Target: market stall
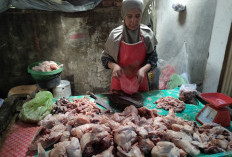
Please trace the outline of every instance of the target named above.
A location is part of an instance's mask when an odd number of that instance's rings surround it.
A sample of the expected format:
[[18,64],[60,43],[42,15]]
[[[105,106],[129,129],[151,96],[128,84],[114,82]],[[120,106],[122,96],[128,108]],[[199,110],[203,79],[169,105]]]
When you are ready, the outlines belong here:
[[[25,123],[18,121],[13,126],[11,132],[8,136],[0,152],[0,156],[13,156],[17,154],[17,156],[23,156],[28,152],[28,148],[31,147],[31,143],[34,140],[36,133],[38,136],[39,126]],[[168,110],[160,109],[157,108],[157,104],[155,103],[158,99],[167,97],[171,97],[177,99],[178,99],[180,90],[177,88],[170,90],[157,90],[141,93],[143,98],[143,105],[147,110],[142,111],[138,109],[139,116],[142,117],[143,113],[147,113],[143,115],[147,120],[152,117],[160,117],[166,119],[170,114]],[[197,100],[195,105],[193,104],[185,104],[185,109],[181,112],[175,113],[175,117],[179,117],[183,118],[183,121],[187,120],[188,121],[194,121],[197,125],[202,126],[195,119],[196,115],[203,109],[204,105],[201,101]],[[83,103],[88,101],[94,105],[95,99],[87,95],[81,95],[77,96],[72,96],[67,99],[71,102],[75,101]],[[202,153],[202,152],[197,156],[224,156],[232,153],[230,151],[216,152],[218,153],[209,154],[213,152]],[[96,94],[96,96],[101,98],[110,105],[112,105],[109,99],[109,94]],[[95,110],[96,113],[102,113],[100,115],[106,112],[106,109],[99,105],[96,106],[102,110]],[[53,143],[51,147],[47,148],[46,151],[47,153],[52,150],[55,152],[53,149]],[[37,156],[36,150],[30,154],[26,154],[29,156]],[[99,124],[97,118],[91,121],[91,123]],[[130,122],[127,122],[127,126],[131,125],[133,126],[132,122],[136,121],[132,119]],[[124,146],[124,144],[116,141],[116,145]],[[74,126],[83,126],[80,124],[71,124]],[[111,131],[108,131],[107,135],[103,135],[108,137]],[[79,115],[83,114],[83,110],[79,112]],[[232,130],[231,126],[225,129]],[[59,98],[53,100],[54,104]],[[154,111],[153,109],[157,110],[157,112],[148,112],[150,111]],[[83,139],[79,142],[83,144]],[[116,151],[120,148],[115,147]],[[118,135],[114,134],[112,135],[116,137]],[[126,112],[124,110],[121,114]],[[57,144],[59,140],[54,143]],[[113,148],[109,147],[111,149],[111,153]],[[84,154],[84,156],[90,156],[85,154]],[[113,114],[119,114],[117,113],[110,113]],[[131,110],[135,110],[132,107]],[[133,149],[137,149],[134,146]],[[55,113],[54,109],[52,112]],[[128,147],[128,152],[130,152],[129,149]],[[64,111],[59,111],[60,113]],[[84,124],[83,118],[82,121]],[[136,132],[139,134],[137,130]],[[46,121],[41,121],[44,122]],[[90,122],[85,122],[88,123]],[[86,134],[82,135],[83,136]],[[104,143],[99,143],[102,144]],[[58,114],[58,110],[57,111]]]

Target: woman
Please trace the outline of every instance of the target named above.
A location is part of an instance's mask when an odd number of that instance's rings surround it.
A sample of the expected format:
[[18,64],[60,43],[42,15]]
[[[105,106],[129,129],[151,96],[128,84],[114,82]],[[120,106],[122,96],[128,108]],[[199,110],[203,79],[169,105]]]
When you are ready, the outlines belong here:
[[111,92],[116,91],[122,90],[129,94],[133,94],[134,92],[141,91],[141,92],[150,90],[149,88],[147,76],[147,72],[155,68],[157,61],[156,46],[157,42],[151,29],[145,25],[141,24],[142,13],[143,7],[143,0],[123,0],[122,4],[121,13],[123,20],[123,24],[120,26],[112,30],[106,42],[104,51],[101,58],[103,66],[108,69],[112,69]]

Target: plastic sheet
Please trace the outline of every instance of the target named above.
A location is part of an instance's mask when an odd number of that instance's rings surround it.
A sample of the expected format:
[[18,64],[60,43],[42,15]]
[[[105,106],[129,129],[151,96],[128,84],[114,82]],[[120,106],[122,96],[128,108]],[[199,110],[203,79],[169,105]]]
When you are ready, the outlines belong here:
[[78,12],[90,10],[96,7],[102,0],[71,0],[67,1],[57,0],[11,0],[11,5],[19,9],[33,9],[49,11],[53,11],[72,12]]
[[0,13],[5,11],[8,10],[10,3],[10,1],[8,0],[0,0]]
[[189,75],[188,62],[188,58],[186,50],[186,44],[184,41],[184,46],[183,44],[182,48],[178,54],[169,60],[165,61],[163,61],[159,64],[158,65],[159,71],[160,69],[159,84],[159,89],[173,89],[183,84],[186,84],[190,82]]

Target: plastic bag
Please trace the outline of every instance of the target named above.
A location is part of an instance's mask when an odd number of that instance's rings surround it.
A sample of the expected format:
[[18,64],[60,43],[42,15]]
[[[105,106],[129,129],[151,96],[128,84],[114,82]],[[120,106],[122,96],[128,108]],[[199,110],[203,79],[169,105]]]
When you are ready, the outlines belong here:
[[136,93],[138,91],[140,84],[138,82],[137,77],[133,77],[131,78],[125,77],[127,76],[123,74],[120,78],[120,85],[122,90],[126,93],[131,95],[132,94]]
[[33,99],[23,104],[22,109],[19,115],[20,120],[31,123],[36,123],[43,119],[44,117],[50,113],[54,104],[52,100],[53,98],[53,96],[51,92],[47,91],[40,91],[42,92],[38,92]]
[[188,59],[186,49],[186,44],[185,42],[180,52],[174,57],[167,61],[158,62],[158,67],[160,71],[159,82],[159,89],[173,89],[183,84],[188,84],[189,82],[189,76],[188,63]]
[[196,102],[195,98],[197,94],[196,85],[197,84],[182,84],[180,88],[179,99],[185,102],[185,103],[192,104],[196,104]]
[[184,1],[182,0],[183,1],[180,0],[178,1],[173,3],[172,6],[173,9],[178,12],[183,11],[186,9],[186,5]]
[[8,0],[0,0],[0,13],[5,11],[9,9],[10,1]]
[[11,5],[19,9],[34,9],[50,11],[54,11],[73,12],[77,12],[90,10],[95,8],[102,0],[80,0],[74,1],[68,0],[71,2],[60,0],[11,0]]

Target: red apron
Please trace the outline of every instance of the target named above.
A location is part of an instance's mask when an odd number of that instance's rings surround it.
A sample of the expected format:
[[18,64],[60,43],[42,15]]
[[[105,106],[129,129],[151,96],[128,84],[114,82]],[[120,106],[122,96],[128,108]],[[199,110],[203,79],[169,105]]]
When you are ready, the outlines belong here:
[[[146,54],[146,48],[143,39],[142,34],[141,37],[142,41],[138,42],[139,43],[130,44],[126,43],[121,40],[120,45],[118,62],[119,66],[121,66],[123,69],[125,76],[119,78],[119,79],[112,77],[111,82],[111,92],[114,90],[122,90],[127,93],[129,94],[133,94],[125,90],[125,88],[128,88],[129,84],[127,84],[127,87],[125,87],[125,82],[127,81],[129,80],[134,82],[137,81],[137,77],[136,76],[137,72],[142,66],[143,61],[145,60]],[[145,75],[142,83],[140,84],[135,92],[140,91],[147,91],[149,90],[147,78],[147,75]],[[125,81],[125,77],[126,75],[127,80]],[[124,84],[123,86],[122,88],[122,84]]]

